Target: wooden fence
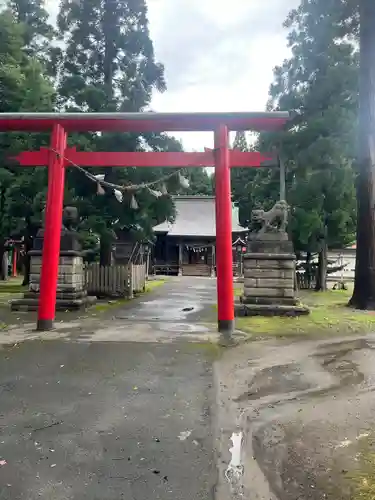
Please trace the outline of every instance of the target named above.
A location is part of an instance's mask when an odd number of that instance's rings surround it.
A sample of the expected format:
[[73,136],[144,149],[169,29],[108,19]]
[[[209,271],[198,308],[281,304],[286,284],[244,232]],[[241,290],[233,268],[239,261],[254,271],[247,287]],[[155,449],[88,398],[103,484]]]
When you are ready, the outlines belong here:
[[95,295],[99,297],[120,297],[133,298],[134,294],[145,290],[146,276],[146,268],[145,264],[139,265],[116,265],[105,267],[99,265],[99,263],[92,263],[87,266],[85,272],[85,278],[88,295]]
[[305,272],[301,272],[297,271],[296,274],[296,278],[298,289],[303,290],[315,289],[316,283],[316,278],[317,277],[313,276],[309,278],[308,277]]
[[129,266],[131,269],[131,281],[133,295],[135,293],[139,293],[145,291],[146,279],[146,264],[136,265],[133,264]]

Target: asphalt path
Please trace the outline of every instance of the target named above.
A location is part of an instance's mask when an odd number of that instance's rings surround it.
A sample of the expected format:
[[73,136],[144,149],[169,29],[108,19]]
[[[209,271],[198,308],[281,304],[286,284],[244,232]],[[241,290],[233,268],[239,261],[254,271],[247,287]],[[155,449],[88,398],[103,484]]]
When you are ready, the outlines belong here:
[[[71,332],[66,325],[63,337],[51,340],[46,337],[3,347],[0,351],[0,465],[0,499],[57,500],[117,500],[121,498],[129,500],[193,500],[213,498],[217,478],[214,451],[213,418],[215,401],[211,360],[205,343],[189,343],[190,329],[186,325],[195,325],[204,320],[204,311],[211,315],[215,296],[215,282],[211,280],[174,280],[142,300],[115,312],[113,318],[86,324],[77,322]],[[164,342],[154,342],[157,331],[164,336]],[[193,327],[194,333],[205,332],[207,327]]]

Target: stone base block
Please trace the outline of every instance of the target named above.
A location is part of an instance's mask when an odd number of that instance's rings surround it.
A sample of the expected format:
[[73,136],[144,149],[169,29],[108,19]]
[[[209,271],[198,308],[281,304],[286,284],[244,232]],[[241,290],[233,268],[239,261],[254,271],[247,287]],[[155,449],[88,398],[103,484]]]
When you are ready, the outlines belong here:
[[[244,294],[241,300],[243,315],[269,315],[292,314],[300,311],[298,301],[295,297],[294,283],[295,263],[295,257],[291,242],[287,241],[287,234],[279,235],[279,241],[277,234],[270,234],[265,241],[254,239],[250,242],[249,252],[244,255]],[[251,310],[251,314],[246,313]]]
[[245,297],[264,297],[268,298],[269,297],[278,300],[278,298],[294,298],[294,289],[292,288],[252,288],[247,288],[245,280],[244,293]]
[[255,269],[266,269],[267,271],[272,270],[290,270],[294,271],[295,265],[295,257],[292,255],[275,255],[273,259],[271,255],[251,255],[245,254],[244,259],[244,267],[245,271]]
[[[81,298],[75,299],[60,299],[62,298],[56,300],[56,311],[75,311],[85,309],[91,306],[96,303],[97,299],[98,298],[90,296],[86,296]],[[39,300],[38,295],[34,294],[34,297],[30,296],[19,299],[13,300],[11,303],[11,311],[34,311],[38,310]]]
[[[85,298],[87,295],[87,291],[85,290],[69,290],[65,291],[58,291],[56,296],[57,300],[64,300],[62,301],[71,300],[77,300]],[[29,299],[34,299],[39,297],[39,290],[35,291],[31,290],[24,292],[24,298]]]
[[291,305],[293,306],[298,304],[299,300],[293,296],[294,297],[288,297],[266,296],[243,296],[239,299],[242,304],[253,305],[273,305],[277,304],[284,305]]
[[283,316],[294,317],[303,315],[307,315],[311,312],[306,306],[296,305],[268,304],[252,304],[237,303],[235,306],[235,317],[262,316]]
[[244,276],[245,280],[250,279],[269,279],[273,280],[277,279],[288,279],[294,282],[294,269],[292,268],[284,270],[282,269],[260,268],[256,268],[246,267],[244,270]]

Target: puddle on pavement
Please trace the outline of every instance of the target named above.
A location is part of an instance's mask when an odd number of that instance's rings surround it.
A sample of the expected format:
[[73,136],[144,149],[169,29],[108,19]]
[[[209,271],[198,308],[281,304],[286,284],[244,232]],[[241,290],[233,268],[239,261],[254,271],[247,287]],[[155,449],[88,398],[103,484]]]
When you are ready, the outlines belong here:
[[[358,458],[365,437],[375,424],[373,420],[375,401],[369,392],[363,394],[364,388],[369,389],[375,381],[375,357],[374,342],[366,337],[342,342],[321,344],[299,357],[300,362],[268,367],[258,371],[250,381],[249,390],[236,400],[240,402],[248,401],[256,418],[247,420],[249,433],[252,437],[251,459],[255,459],[278,500],[293,500],[297,499],[322,500],[375,499],[375,495],[367,497],[353,496],[349,492],[347,472],[359,469],[361,475],[364,469]],[[265,397],[282,394],[276,402]],[[254,404],[250,401],[266,398]],[[375,460],[375,454],[372,449],[371,456]]]
[[339,383],[341,387],[353,384],[354,385],[359,385],[365,380],[365,376],[361,369],[360,364],[353,359],[355,353],[359,351],[374,350],[374,344],[366,339],[361,338],[350,341],[345,341],[337,343],[327,344],[319,347],[314,356],[319,362],[323,368],[339,379]]
[[343,356],[349,353],[357,350],[368,349],[375,349],[375,345],[374,341],[366,338],[358,338],[360,339],[347,340],[340,342],[319,345],[315,355],[317,357],[321,356],[326,357],[332,356],[337,357]]
[[205,333],[209,332],[209,328],[202,325],[190,323],[177,323],[170,322],[160,325],[160,330],[164,332],[179,333]]
[[306,380],[300,367],[296,364],[286,364],[284,365],[272,366],[261,370],[255,374],[252,380],[248,391],[234,400],[236,402],[256,400],[266,396],[308,390],[313,386]]
[[185,300],[178,300],[169,298],[164,300],[155,300],[146,302],[141,305],[135,313],[128,314],[124,311],[116,315],[116,319],[122,319],[136,321],[143,321],[147,320],[154,321],[174,321],[185,320],[192,314],[196,314],[204,310],[204,303],[200,304]]
[[234,400],[235,402],[254,401],[273,395],[284,395],[277,403],[290,401],[294,393],[294,399],[318,398],[351,386],[362,386],[357,389],[362,390],[366,386],[368,390],[375,382],[375,376],[371,374],[372,368],[375,364],[375,357],[374,342],[363,338],[339,342],[319,345],[316,350],[310,353],[298,363],[294,363],[270,366],[257,371],[251,379],[247,391]]
[[343,475],[343,462],[337,463],[333,455],[323,456],[322,451],[323,439],[316,434],[318,430],[312,426],[292,426],[287,423],[275,423],[261,429],[253,437],[252,444],[257,461],[273,492],[278,500],[348,500],[353,498],[349,496],[348,486]]

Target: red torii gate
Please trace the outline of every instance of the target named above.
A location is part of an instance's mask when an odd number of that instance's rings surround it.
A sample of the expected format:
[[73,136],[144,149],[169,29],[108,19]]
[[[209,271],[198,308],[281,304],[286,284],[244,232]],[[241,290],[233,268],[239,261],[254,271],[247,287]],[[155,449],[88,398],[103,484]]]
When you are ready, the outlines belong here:
[[[137,113],[0,113],[0,132],[19,131],[39,132],[51,131],[50,148],[43,148],[34,152],[22,152],[16,158],[22,166],[48,166],[48,188],[46,209],[37,330],[52,330],[55,313],[63,202],[65,168],[73,163],[80,166],[123,167],[188,167],[215,166],[217,295],[218,299],[218,330],[225,336],[230,336],[234,329],[234,306],[232,256],[232,213],[230,175],[230,167],[258,167],[275,164],[274,155],[263,155],[259,153],[230,150],[228,132],[241,130],[270,131],[281,129],[290,116],[287,112],[252,113],[248,112],[230,113],[162,113],[147,112]],[[79,152],[74,148],[67,148],[67,134],[73,132],[136,132],[211,131],[215,133],[214,150],[206,149],[204,153],[172,152]]]

